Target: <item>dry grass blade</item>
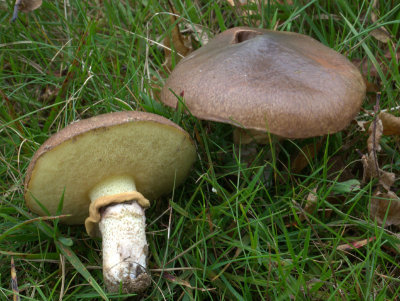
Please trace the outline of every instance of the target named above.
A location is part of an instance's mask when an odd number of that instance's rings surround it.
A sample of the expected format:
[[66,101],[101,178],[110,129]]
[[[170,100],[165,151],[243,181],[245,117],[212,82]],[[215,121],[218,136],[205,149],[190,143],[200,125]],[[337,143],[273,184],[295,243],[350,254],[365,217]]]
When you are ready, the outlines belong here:
[[362,247],[366,245],[370,242],[376,239],[376,237],[372,237],[370,238],[358,241],[355,241],[349,244],[343,244],[338,246],[337,249],[338,250],[346,251],[347,250],[357,249]]
[[200,288],[194,287],[187,281],[173,275],[169,273],[165,272],[163,274],[163,278],[164,278],[172,282],[186,287],[190,289],[198,290],[203,292],[208,291],[214,290],[217,288]]
[[232,259],[233,259],[233,260],[226,264],[219,273],[219,274],[214,276],[211,280],[211,282],[212,282],[218,279],[228,268],[232,263],[234,259],[235,259],[239,256],[242,251],[242,249],[240,248],[236,248],[235,254],[234,255]]
[[63,300],[65,285],[65,258],[64,256],[60,254],[60,258],[61,274],[61,287],[60,292],[59,301],[61,301]]
[[232,6],[241,6],[253,3],[259,4],[260,6],[262,1],[264,2],[264,5],[267,5],[269,1],[271,4],[289,5],[293,5],[293,1],[291,0],[276,0],[270,1],[263,0],[227,0],[228,3]]
[[17,277],[15,266],[14,259],[15,258],[11,257],[11,286],[13,293],[13,301],[18,301],[20,300],[19,293]]

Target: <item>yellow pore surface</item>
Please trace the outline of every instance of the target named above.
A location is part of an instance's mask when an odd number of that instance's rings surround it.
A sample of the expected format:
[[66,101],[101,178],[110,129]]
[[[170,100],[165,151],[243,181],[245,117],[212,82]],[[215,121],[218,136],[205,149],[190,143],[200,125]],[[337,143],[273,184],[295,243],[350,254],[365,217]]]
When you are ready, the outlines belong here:
[[174,127],[152,121],[136,121],[106,128],[100,128],[86,132],[62,143],[39,157],[32,172],[25,196],[28,206],[34,212],[40,215],[47,215],[37,203],[34,198],[44,205],[52,215],[56,214],[57,208],[64,192],[64,202],[62,214],[70,214],[70,217],[62,218],[63,223],[76,224],[83,223],[88,214],[88,208],[90,204],[89,193],[98,183],[117,176],[128,176],[132,177],[138,191],[151,200],[169,192],[184,181],[196,156],[195,147],[187,134]]

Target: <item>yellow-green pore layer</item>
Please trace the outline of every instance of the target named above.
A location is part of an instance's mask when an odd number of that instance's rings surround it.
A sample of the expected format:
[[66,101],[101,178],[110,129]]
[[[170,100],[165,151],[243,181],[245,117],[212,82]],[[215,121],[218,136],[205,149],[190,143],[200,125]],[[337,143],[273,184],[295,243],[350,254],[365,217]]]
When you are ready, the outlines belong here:
[[184,181],[196,157],[195,147],[188,133],[172,122],[160,116],[142,112],[129,111],[101,115],[73,123],[51,137],[39,148],[28,167],[25,183],[25,197],[27,206],[34,212],[40,215],[46,215],[37,202],[41,203],[52,215],[56,214],[59,203],[64,192],[64,200],[62,214],[71,215],[60,220],[68,224],[82,224],[87,216],[90,203],[89,192],[96,184],[109,177],[124,175],[133,177],[138,192],[151,200],[169,192]]

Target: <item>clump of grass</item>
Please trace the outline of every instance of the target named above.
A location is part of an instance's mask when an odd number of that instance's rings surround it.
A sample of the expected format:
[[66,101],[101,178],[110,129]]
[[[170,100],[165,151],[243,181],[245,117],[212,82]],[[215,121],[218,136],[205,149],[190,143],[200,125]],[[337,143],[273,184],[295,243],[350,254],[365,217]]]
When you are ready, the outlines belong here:
[[[292,165],[296,156],[305,145],[318,145],[320,137],[304,141],[286,141],[279,144],[279,152],[267,146],[255,146],[255,160],[246,161],[242,148],[233,146],[231,128],[226,125],[200,121],[192,117],[176,113],[155,101],[157,94],[155,87],[161,85],[168,72],[163,68],[164,52],[160,46],[173,28],[169,16],[169,7],[158,1],[45,1],[40,9],[28,15],[21,14],[15,23],[10,24],[13,2],[0,3],[6,10],[0,11],[0,147],[0,188],[2,192],[0,202],[0,299],[10,299],[13,293],[10,284],[11,255],[14,258],[21,300],[124,299],[123,295],[110,295],[103,291],[100,250],[101,242],[88,237],[82,227],[60,225],[55,218],[41,220],[29,213],[23,201],[23,183],[25,171],[34,152],[51,134],[75,120],[113,111],[128,110],[145,110],[165,116],[177,122],[191,134],[198,146],[199,159],[185,185],[153,204],[147,214],[150,263],[154,283],[144,296],[150,299],[186,300],[193,299],[283,300],[360,299],[394,300],[400,292],[398,228],[382,228],[369,218],[368,206],[374,183],[367,183],[354,190],[344,192],[336,185],[344,179],[362,180],[362,167],[357,149],[364,153],[367,136],[352,125],[345,131],[326,138],[316,156],[310,157],[306,168],[294,173]],[[398,52],[400,6],[391,1],[366,1],[355,3],[344,1],[295,1],[291,4],[278,4],[285,1],[257,1],[242,7],[232,7],[225,1],[170,1],[188,26],[199,25],[211,36],[227,28],[243,25],[299,32],[309,35],[352,59],[368,58],[378,68],[382,108],[396,107],[400,84]],[[384,138],[383,163],[395,172],[399,171],[398,138]],[[391,43],[384,45],[371,35],[377,24],[369,21],[372,13],[391,35]],[[375,58],[383,55],[387,46],[393,53],[384,65]],[[362,108],[371,111],[374,101],[374,94],[367,99]],[[305,211],[307,199],[313,196],[315,201],[313,211]],[[347,243],[369,241],[359,248],[343,248]]]

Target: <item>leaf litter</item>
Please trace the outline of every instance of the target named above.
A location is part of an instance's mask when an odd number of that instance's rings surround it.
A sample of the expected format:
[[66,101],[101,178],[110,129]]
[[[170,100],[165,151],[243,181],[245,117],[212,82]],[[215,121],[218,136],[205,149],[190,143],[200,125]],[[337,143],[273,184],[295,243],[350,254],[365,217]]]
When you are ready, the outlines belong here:
[[[378,114],[379,108],[380,93],[378,93],[376,103],[374,107],[375,118],[368,128],[369,137],[367,141],[367,145],[368,153],[363,155],[361,159],[364,171],[363,176],[363,182],[365,182],[376,179],[378,183],[374,190],[373,195],[370,201],[370,212],[371,218],[375,219],[378,224],[387,226],[394,225],[400,225],[400,199],[391,189],[395,182],[396,178],[395,174],[384,170],[379,167],[378,154],[381,150],[380,141],[385,132],[385,126],[386,128],[386,133],[397,133],[396,131],[400,126],[400,118],[394,116],[385,112]],[[385,123],[381,120],[382,116]]]

